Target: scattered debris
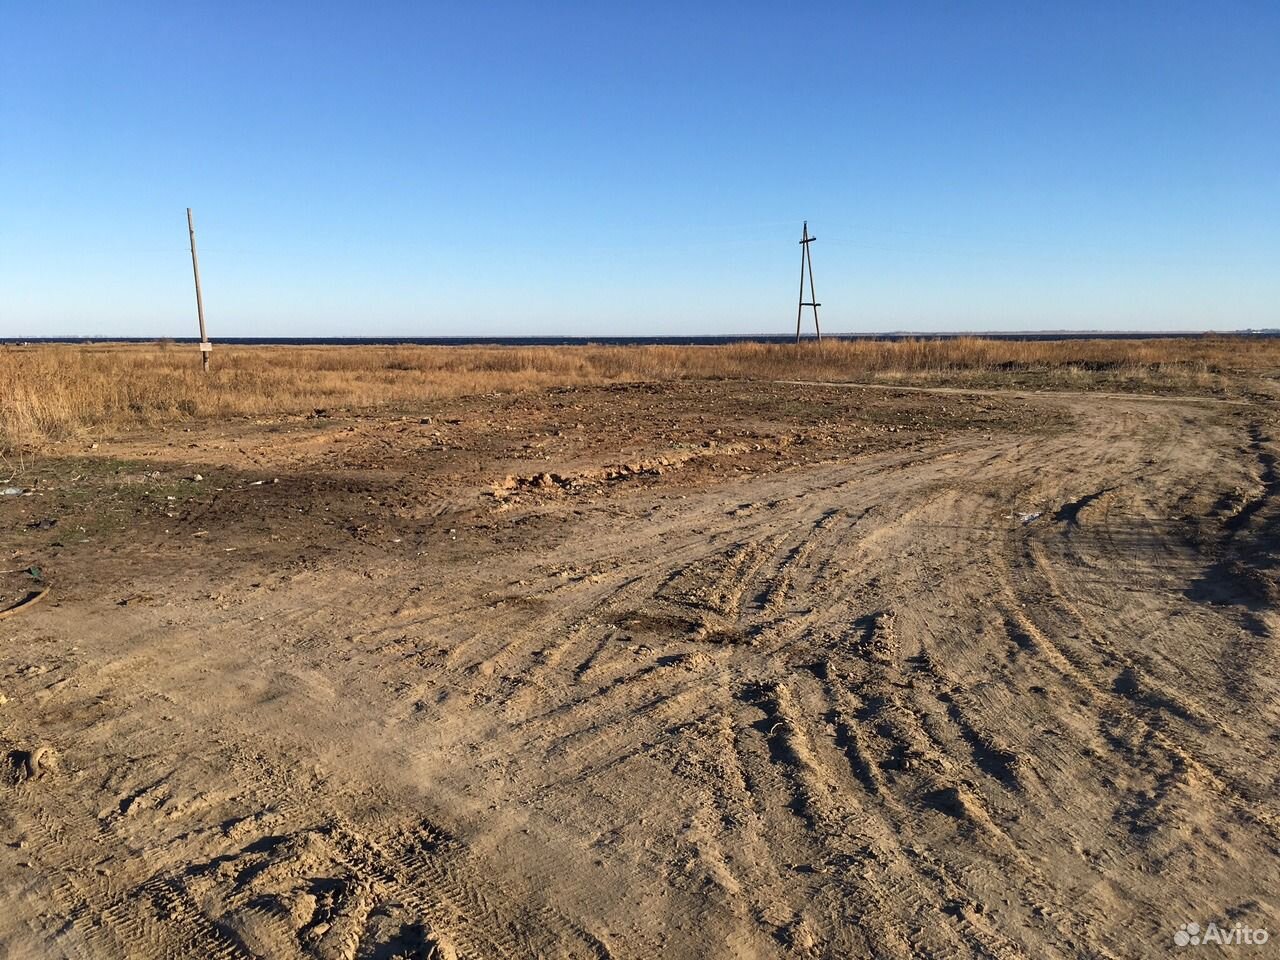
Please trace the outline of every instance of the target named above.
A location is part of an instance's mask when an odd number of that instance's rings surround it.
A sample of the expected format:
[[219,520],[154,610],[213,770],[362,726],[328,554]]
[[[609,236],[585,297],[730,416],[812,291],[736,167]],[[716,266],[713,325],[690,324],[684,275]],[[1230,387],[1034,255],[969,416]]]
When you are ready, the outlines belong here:
[[42,518],[27,525],[28,529],[39,530],[45,530],[52,529],[58,522],[56,518]]
[[622,480],[645,477],[656,477],[679,467],[692,458],[691,454],[621,464],[565,475],[549,472],[541,472],[528,476],[509,475],[491,486],[491,495],[499,500],[511,494],[528,491],[541,492],[561,492],[606,484]]
[[1042,515],[1041,511],[1028,513],[1016,512],[1004,515],[1008,519],[1016,519],[1025,525],[1029,524],[1039,519]]
[[0,610],[0,620],[5,619],[35,604],[41,600],[50,592],[50,588],[46,587],[45,588],[29,593],[26,597],[15,604],[3,610]]

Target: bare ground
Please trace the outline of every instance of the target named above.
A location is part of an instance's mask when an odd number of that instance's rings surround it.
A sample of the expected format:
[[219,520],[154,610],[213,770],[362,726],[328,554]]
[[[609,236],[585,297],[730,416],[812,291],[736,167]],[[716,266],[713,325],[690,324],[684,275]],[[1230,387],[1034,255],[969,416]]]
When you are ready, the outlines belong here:
[[[47,583],[46,600],[0,623],[0,743],[13,760],[0,822],[0,954],[13,957],[1125,957],[1165,955],[1181,922],[1239,921],[1280,934],[1280,816],[1276,605],[1280,560],[1276,405],[1251,387],[1226,400],[693,382],[442,400],[407,417],[310,416],[111,438],[39,460],[21,481],[32,493],[0,498],[0,607]],[[51,747],[44,774],[23,780],[20,761],[39,744]]]

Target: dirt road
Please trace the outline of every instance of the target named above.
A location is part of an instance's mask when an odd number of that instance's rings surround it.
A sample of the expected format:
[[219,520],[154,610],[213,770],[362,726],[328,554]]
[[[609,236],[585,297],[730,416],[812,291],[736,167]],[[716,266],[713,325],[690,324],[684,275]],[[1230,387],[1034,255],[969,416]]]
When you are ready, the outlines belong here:
[[[60,591],[0,630],[4,744],[53,746],[57,768],[4,789],[0,948],[7,957],[1137,957],[1169,954],[1180,923],[1243,923],[1280,937],[1280,705],[1276,646],[1279,507],[1274,405],[1025,394],[1004,423],[902,434],[866,427],[869,405],[956,404],[955,395],[872,398],[853,389],[785,387],[812,403],[849,406],[847,429],[810,460],[776,430],[639,453],[607,438],[521,472],[478,452],[463,423],[428,447],[473,443],[465,473],[435,476],[421,445],[420,469],[377,473],[382,422],[286,431],[247,452],[241,438],[198,437],[183,463],[221,462],[233,447],[256,466],[209,503],[132,520],[131,533],[63,555]],[[313,514],[283,493],[333,467],[318,454],[349,434],[343,507]],[[571,397],[585,419],[610,406],[588,391]]]

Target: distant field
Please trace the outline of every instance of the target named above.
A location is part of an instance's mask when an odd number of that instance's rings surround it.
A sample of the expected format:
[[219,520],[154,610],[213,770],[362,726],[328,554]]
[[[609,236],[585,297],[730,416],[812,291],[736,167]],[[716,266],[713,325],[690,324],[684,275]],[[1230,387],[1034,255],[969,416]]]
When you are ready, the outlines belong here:
[[7,450],[33,448],[89,430],[113,430],[202,418],[307,413],[318,407],[370,410],[402,408],[441,397],[536,390],[557,386],[686,379],[768,379],[863,380],[1129,390],[1213,392],[1234,375],[1265,373],[1280,367],[1280,339],[1225,337],[1139,340],[1023,341],[984,339],[810,342],[800,345],[742,343],[710,347],[660,346],[494,347],[366,346],[218,346],[210,376],[201,375],[194,347],[164,343],[117,345],[50,344],[0,347],[0,382],[5,385],[0,417],[0,446]]

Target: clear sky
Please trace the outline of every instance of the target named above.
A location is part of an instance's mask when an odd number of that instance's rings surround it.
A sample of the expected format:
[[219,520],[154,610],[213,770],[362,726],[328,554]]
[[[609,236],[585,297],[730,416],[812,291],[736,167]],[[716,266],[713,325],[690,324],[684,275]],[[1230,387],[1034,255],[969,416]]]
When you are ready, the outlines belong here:
[[194,207],[211,335],[599,335],[784,332],[795,323],[801,220],[816,234],[814,269],[827,331],[1280,327],[1280,2],[1250,2],[769,3],[563,2],[478,3],[0,2],[0,336],[196,333],[184,208]]

